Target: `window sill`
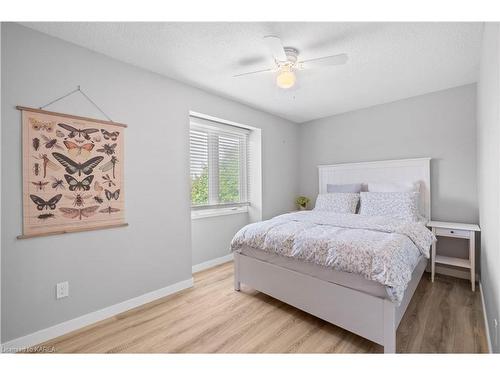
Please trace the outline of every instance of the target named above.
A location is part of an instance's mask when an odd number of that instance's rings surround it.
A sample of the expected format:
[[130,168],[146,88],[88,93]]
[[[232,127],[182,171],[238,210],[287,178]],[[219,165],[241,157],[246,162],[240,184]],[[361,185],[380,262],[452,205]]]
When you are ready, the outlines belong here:
[[197,210],[191,210],[191,219],[193,220],[206,218],[210,217],[223,216],[228,215],[239,214],[248,212],[248,206],[243,206],[239,207],[219,208]]

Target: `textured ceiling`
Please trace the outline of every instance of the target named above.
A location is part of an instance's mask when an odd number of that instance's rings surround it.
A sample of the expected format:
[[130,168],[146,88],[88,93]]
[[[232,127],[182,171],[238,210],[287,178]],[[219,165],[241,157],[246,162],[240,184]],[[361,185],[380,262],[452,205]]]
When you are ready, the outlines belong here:
[[[476,81],[482,28],[481,23],[237,23],[105,23],[22,23],[29,27],[115,58],[244,103],[299,123],[322,117],[461,85]],[[350,55],[346,65],[298,73],[298,83],[293,89],[283,90],[276,87],[273,73],[235,78],[234,74],[271,67],[273,61],[262,39],[263,35],[279,35],[286,46],[296,47],[300,52],[300,60],[342,53]]]

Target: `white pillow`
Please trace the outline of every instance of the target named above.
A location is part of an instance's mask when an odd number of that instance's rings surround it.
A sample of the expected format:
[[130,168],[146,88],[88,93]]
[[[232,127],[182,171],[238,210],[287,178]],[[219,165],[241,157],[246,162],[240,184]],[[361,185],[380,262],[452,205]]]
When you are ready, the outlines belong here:
[[420,192],[420,185],[419,181],[414,183],[368,183],[368,191],[371,192]]
[[314,210],[317,211],[328,211],[334,213],[356,213],[356,210],[359,199],[359,193],[327,193],[325,194],[319,194],[317,198]]
[[418,210],[419,192],[361,192],[360,195],[361,203],[360,214],[370,216],[384,216],[409,221],[415,222],[420,220],[420,216]]

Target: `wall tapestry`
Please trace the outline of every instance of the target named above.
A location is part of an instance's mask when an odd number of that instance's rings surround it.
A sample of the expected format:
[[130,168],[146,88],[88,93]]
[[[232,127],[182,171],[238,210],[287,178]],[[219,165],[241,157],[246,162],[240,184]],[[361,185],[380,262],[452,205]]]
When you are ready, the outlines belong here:
[[124,132],[126,125],[117,123],[23,107],[18,107],[22,112],[23,154],[23,234],[20,238],[106,228],[125,225],[124,182]]

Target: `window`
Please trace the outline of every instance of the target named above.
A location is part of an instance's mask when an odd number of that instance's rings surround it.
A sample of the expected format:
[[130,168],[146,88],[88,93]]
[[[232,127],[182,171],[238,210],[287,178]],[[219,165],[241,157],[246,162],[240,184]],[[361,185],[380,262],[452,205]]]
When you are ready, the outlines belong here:
[[248,165],[248,136],[250,130],[192,116],[190,116],[190,166],[191,188],[191,200],[192,210],[221,209],[244,207],[248,206],[248,179],[247,175]]

